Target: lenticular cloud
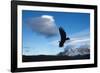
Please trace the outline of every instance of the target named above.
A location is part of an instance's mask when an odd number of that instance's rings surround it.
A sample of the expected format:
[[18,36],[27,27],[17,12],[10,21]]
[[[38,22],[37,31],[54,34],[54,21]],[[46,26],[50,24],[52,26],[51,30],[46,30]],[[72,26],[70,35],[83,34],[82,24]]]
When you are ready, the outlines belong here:
[[54,17],[49,15],[43,15],[39,17],[30,18],[28,21],[28,24],[33,31],[34,32],[38,33],[47,37],[51,37],[57,35],[58,31],[55,21]]

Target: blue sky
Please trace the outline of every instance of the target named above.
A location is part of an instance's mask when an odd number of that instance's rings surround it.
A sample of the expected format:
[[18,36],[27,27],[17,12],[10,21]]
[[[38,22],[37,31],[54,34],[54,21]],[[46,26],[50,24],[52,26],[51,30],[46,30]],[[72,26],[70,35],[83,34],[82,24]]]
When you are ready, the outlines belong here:
[[[51,55],[55,55],[60,52],[64,50],[63,48],[59,48],[58,43],[58,42],[60,39],[60,38],[59,34],[55,35],[54,36],[51,34],[56,34],[55,32],[56,30],[49,31],[49,29],[45,29],[44,31],[44,28],[44,27],[48,28],[49,28],[50,25],[50,29],[57,27],[55,28],[57,28],[61,26],[66,32],[69,37],[72,38],[80,38],[82,37],[87,39],[87,36],[89,39],[90,33],[89,35],[90,25],[90,14],[86,13],[82,13],[62,12],[49,12],[39,11],[35,11],[23,10],[22,13],[22,32],[23,36],[22,37],[23,41],[22,45],[23,43],[23,54],[26,55],[35,55],[44,54]],[[46,37],[50,32],[50,35],[52,35],[52,37]],[[44,25],[46,25],[46,24],[47,22],[48,27]],[[46,18],[42,18],[43,15]],[[43,27],[42,26],[42,24],[42,22],[43,24],[44,22]],[[41,32],[41,28],[42,28],[43,28],[43,29],[42,30]],[[53,18],[53,22],[52,20]],[[39,26],[40,26],[41,26],[40,28]]]

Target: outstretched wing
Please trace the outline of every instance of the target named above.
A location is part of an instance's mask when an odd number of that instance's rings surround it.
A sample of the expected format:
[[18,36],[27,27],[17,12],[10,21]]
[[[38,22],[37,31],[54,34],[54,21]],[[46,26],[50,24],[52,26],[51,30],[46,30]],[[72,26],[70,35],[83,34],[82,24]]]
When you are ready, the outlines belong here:
[[61,40],[65,40],[66,38],[66,33],[62,27],[59,27],[59,31],[61,38]]

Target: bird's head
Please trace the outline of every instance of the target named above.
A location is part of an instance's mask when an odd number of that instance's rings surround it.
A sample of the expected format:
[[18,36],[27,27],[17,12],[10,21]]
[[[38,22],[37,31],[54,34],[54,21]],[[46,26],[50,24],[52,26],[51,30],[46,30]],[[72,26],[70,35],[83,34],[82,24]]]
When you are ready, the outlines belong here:
[[70,40],[69,36],[67,39],[66,37],[66,40]]

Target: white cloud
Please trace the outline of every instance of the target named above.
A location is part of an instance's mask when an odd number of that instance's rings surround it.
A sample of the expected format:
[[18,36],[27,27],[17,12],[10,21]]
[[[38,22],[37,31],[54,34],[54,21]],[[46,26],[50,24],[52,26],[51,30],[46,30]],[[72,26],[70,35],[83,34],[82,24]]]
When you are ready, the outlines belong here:
[[57,35],[58,31],[55,21],[54,17],[49,15],[43,15],[39,17],[30,18],[28,21],[28,24],[30,27],[34,32],[38,33],[47,37],[51,37]]
[[55,21],[53,17],[54,16],[47,15],[43,15],[40,17],[50,19],[51,21]]
[[65,43],[67,47],[67,45],[80,45],[86,43],[88,44],[90,41],[90,39],[88,38],[76,39],[75,38],[71,40],[70,41]]

